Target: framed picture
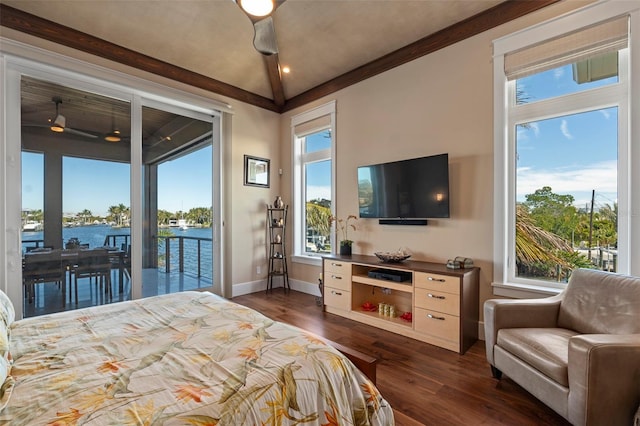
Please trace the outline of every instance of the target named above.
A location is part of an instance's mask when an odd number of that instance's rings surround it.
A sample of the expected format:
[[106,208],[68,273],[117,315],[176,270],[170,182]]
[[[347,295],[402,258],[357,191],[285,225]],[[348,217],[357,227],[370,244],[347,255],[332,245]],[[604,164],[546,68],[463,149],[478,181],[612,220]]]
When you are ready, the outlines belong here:
[[268,188],[270,185],[270,160],[246,155],[244,155],[244,185],[249,186],[255,186]]

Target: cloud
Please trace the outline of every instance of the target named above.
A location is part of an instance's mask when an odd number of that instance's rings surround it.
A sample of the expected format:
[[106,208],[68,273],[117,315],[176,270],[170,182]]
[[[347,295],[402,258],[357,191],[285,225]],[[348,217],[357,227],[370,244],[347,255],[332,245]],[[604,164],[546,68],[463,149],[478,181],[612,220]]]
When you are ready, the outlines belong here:
[[560,127],[562,133],[566,138],[570,140],[574,138],[573,137],[568,128],[568,123],[566,119],[563,119]]
[[575,204],[579,206],[584,204],[585,200],[589,199],[592,189],[598,193],[605,194],[612,199],[617,198],[617,160],[596,163],[580,167],[549,169],[550,170],[531,167],[522,167],[517,169],[517,200],[524,200],[524,196],[533,193],[544,186],[550,186],[553,192],[559,194],[572,194],[575,198]]
[[540,134],[539,122],[534,122],[529,124],[530,128],[534,131],[535,136],[538,137]]
[[609,119],[611,115],[609,111],[605,109],[602,109],[598,111],[603,115],[605,119],[609,120]]
[[536,121],[531,123],[527,123],[528,128],[521,125],[516,128],[517,133],[516,137],[518,142],[522,142],[530,140],[530,136],[532,131],[536,139],[540,134],[540,130],[539,125]]
[[331,200],[331,188],[328,186],[307,186],[307,201],[318,199],[324,199]]
[[557,80],[563,77],[563,76],[565,72],[563,67],[562,67],[554,70],[554,78]]

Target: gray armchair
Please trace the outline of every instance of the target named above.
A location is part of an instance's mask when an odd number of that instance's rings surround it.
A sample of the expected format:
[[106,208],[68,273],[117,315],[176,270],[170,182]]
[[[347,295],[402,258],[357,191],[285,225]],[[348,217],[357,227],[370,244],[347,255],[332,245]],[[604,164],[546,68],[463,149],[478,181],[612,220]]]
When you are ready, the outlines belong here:
[[565,290],[559,295],[543,299],[517,300],[487,300],[484,305],[486,352],[494,377],[500,379],[503,372],[574,425],[633,425],[634,414],[640,405],[640,278],[586,269],[579,269],[574,271]]

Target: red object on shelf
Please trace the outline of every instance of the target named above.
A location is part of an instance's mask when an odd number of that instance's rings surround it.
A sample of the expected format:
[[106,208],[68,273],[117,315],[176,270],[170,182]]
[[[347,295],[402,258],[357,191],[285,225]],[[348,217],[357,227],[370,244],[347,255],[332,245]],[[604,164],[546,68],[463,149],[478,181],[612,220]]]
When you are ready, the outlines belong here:
[[366,302],[361,305],[361,306],[364,311],[367,311],[372,312],[378,310],[378,306],[369,302]]
[[412,322],[412,313],[410,312],[406,312],[400,316],[401,319],[406,321],[408,322]]

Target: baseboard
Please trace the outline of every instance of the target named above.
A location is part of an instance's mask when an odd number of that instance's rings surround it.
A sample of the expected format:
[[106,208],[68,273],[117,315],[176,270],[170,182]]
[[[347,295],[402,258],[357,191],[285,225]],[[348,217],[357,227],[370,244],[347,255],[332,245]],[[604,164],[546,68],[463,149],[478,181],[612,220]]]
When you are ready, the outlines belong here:
[[299,280],[290,279],[290,283],[291,289],[319,297],[321,295],[318,284],[315,284]]
[[[254,281],[236,284],[232,285],[232,297],[234,297],[267,290],[267,279],[262,279]],[[315,284],[299,280],[289,279],[289,282],[291,289],[316,296],[320,296],[320,292],[317,284]],[[281,278],[277,280],[274,280],[274,288],[279,288],[283,287]]]
[[234,297],[266,290],[267,282],[266,278],[260,280],[244,283],[234,284],[232,287],[232,297]]
[[484,341],[485,339],[484,323],[480,321],[478,324],[478,339]]

